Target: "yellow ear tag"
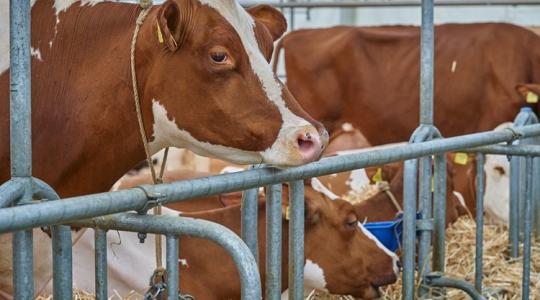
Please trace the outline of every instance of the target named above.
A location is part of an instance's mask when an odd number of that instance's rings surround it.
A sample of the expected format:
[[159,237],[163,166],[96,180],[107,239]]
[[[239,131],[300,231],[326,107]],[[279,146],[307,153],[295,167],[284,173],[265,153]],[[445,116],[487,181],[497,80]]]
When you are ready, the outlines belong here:
[[382,169],[380,168],[378,168],[376,172],[372,178],[372,179],[375,183],[379,183],[379,182],[383,181],[382,174]]
[[466,165],[468,161],[468,154],[464,153],[456,153],[454,159],[455,164]]
[[290,209],[289,211],[289,206],[286,206],[285,211],[285,219],[288,220],[289,220],[289,213]]
[[431,183],[431,188],[432,194],[435,190],[435,180],[434,176],[432,176]]
[[161,29],[159,24],[156,20],[157,30],[157,35],[159,43],[162,44],[164,41]]
[[535,93],[530,91],[527,93],[526,102],[529,103],[538,103],[539,96]]

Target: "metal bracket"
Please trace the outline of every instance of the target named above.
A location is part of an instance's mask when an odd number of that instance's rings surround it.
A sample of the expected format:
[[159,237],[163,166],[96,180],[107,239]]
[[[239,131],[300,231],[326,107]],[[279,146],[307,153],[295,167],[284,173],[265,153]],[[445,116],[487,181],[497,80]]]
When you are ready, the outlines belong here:
[[416,221],[416,226],[418,231],[433,231],[434,229],[434,219],[432,218],[428,218],[430,219],[420,219]]
[[134,187],[142,190],[146,196],[147,200],[145,204],[141,209],[137,210],[137,213],[141,215],[145,215],[150,208],[157,206],[162,204],[162,200],[166,197],[164,195],[156,192],[152,190],[152,186],[148,185],[141,185],[136,187]]

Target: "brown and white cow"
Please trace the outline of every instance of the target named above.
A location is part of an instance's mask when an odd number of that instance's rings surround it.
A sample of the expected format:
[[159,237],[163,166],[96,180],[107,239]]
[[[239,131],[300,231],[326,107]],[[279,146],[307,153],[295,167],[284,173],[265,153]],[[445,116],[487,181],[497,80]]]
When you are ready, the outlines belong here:
[[[418,27],[406,26],[359,27],[339,26],[331,28],[298,30],[290,33],[282,39],[277,49],[284,49],[287,86],[302,106],[314,117],[325,124],[331,134],[344,122],[349,122],[361,131],[372,145],[379,145],[407,140],[418,125],[419,113],[419,84],[420,32]],[[434,122],[444,136],[453,136],[481,131],[490,130],[503,122],[512,121],[522,106],[531,105],[537,110],[539,104],[528,104],[514,93],[514,84],[540,82],[540,37],[529,30],[509,24],[486,23],[482,24],[443,24],[435,27],[435,57]]]
[[[379,295],[377,287],[392,283],[397,279],[397,256],[386,249],[359,223],[353,205],[343,200],[330,200],[308,186],[305,193],[306,216],[305,239],[305,285],[307,289],[319,289],[338,294],[350,294],[363,299],[372,299]],[[181,290],[200,299],[240,299],[240,285],[239,278],[232,261],[223,250],[211,242],[187,237],[183,237],[180,244]],[[147,288],[148,280],[154,269],[153,243],[139,244],[136,233],[109,231],[108,242],[109,293],[115,290],[123,296],[132,290],[143,291]],[[93,290],[93,231],[88,229],[74,248],[74,286],[89,291]],[[201,212],[181,213],[182,216],[205,219],[224,225],[238,234],[240,233],[240,205],[233,205],[225,208]],[[259,201],[258,225],[260,262],[262,278],[264,283],[265,249],[265,202]],[[287,270],[288,220],[283,217],[283,255],[282,270]],[[197,209],[196,203],[182,202],[177,204],[176,208]],[[287,289],[287,272],[283,271],[282,289]],[[283,199],[287,206],[288,188],[284,186]],[[179,214],[174,210],[164,208],[164,214]],[[220,208],[221,204],[215,196],[214,201],[216,207]]]
[[[191,149],[197,153],[243,163],[265,162],[280,166],[294,166],[318,159],[327,142],[327,134],[322,125],[311,118],[276,77],[268,63],[273,49],[273,43],[286,29],[286,20],[279,11],[268,6],[257,6],[246,11],[234,0],[169,0],[151,8],[140,29],[135,47],[136,71],[143,119],[152,154],[169,145]],[[141,9],[138,5],[84,0],[35,0],[32,9],[32,111],[33,173],[52,185],[62,197],[105,191],[121,176],[145,157],[137,123],[130,69],[130,48],[136,21]],[[9,56],[7,51],[1,51],[0,59],[0,183],[9,179]],[[6,49],[8,26],[8,1],[0,1],[0,49]]]

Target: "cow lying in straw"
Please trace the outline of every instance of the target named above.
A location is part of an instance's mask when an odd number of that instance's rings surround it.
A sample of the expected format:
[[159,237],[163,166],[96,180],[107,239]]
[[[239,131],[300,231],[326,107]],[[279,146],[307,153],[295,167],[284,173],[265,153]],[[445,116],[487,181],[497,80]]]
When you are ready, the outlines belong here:
[[[307,288],[327,290],[339,294],[350,294],[367,300],[379,296],[378,287],[395,282],[397,278],[397,256],[386,249],[361,225],[354,208],[350,203],[339,199],[333,201],[306,185],[305,199],[306,213],[305,238],[305,284]],[[180,242],[180,287],[182,292],[191,294],[199,299],[240,299],[240,285],[239,278],[231,258],[226,255],[225,251],[209,241],[185,237]],[[154,244],[150,241],[140,245],[136,233],[108,231],[108,242],[109,293],[127,294],[132,290],[144,291],[148,286],[148,280],[154,269]],[[90,291],[94,289],[93,238],[93,230],[87,230],[74,247],[74,287]],[[222,224],[239,234],[240,230],[240,205],[234,204],[228,207],[202,212],[182,213],[182,216],[205,219]],[[265,206],[262,199],[259,203],[258,224],[259,246],[261,273],[264,281],[265,249]],[[283,255],[282,270],[287,270],[288,226],[288,219],[283,217]],[[198,206],[196,202],[176,203],[175,208],[190,210]],[[288,200],[288,187],[284,186],[283,195],[285,213]],[[282,284],[283,290],[287,288],[287,275],[284,271]],[[178,211],[166,208],[165,214],[179,214]],[[222,206],[218,199],[214,197],[215,207]]]

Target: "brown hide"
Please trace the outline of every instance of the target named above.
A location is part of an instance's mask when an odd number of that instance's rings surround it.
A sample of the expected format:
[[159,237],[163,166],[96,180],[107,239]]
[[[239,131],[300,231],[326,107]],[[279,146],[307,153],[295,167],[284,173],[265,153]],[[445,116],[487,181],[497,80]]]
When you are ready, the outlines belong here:
[[[148,137],[156,151],[161,147],[170,146],[190,147],[203,154],[231,160],[244,158],[245,150],[257,156],[249,158],[251,164],[263,160],[261,151],[279,143],[281,151],[265,158],[272,163],[284,165],[296,165],[317,159],[327,142],[327,134],[323,127],[304,112],[286,88],[276,81],[276,89],[280,90],[285,109],[308,121],[300,127],[291,126],[286,137],[275,139],[283,126],[283,118],[275,103],[271,101],[254,70],[238,31],[214,9],[195,0],[168,0],[162,5],[153,6],[141,27],[135,50],[136,71],[143,119]],[[130,47],[136,19],[140,9],[137,5],[106,2],[90,5],[73,4],[67,9],[56,14],[53,0],[38,0],[32,8],[32,47],[40,50],[42,60],[32,59],[32,113],[33,174],[51,184],[62,197],[107,191],[116,179],[145,158],[135,112],[130,67]],[[286,27],[285,20],[279,11],[269,7],[260,6],[251,9],[255,17],[256,52],[268,59],[273,51],[273,40],[280,36]],[[0,183],[9,179],[9,71],[0,73]],[[197,147],[176,138],[153,140],[166,129],[154,125],[154,100],[164,107],[169,121],[199,141],[227,147],[237,156],[210,149],[209,144]],[[159,23],[165,42],[160,44],[157,33]],[[226,6],[236,2],[222,2]]]
[[[331,133],[343,122],[351,123],[362,132],[370,143],[377,145],[407,140],[418,125],[419,111],[419,28],[407,26],[357,27],[341,27],[299,30],[289,34],[282,39],[279,47],[284,49],[288,88],[310,114],[325,124]],[[520,107],[527,105],[514,92],[514,85],[518,83],[540,82],[540,37],[527,29],[507,24],[488,23],[484,24],[448,24],[435,26],[435,100],[434,122],[444,136],[453,136],[480,131],[490,130],[503,122],[513,120]]]

